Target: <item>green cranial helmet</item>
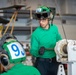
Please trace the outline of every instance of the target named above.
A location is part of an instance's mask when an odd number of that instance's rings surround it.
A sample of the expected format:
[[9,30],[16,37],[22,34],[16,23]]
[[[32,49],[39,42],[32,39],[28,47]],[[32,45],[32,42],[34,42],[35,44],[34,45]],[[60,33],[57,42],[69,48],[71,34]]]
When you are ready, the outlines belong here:
[[10,34],[6,34],[1,38],[0,43],[0,53],[1,51],[0,60],[1,64],[5,67],[7,67],[11,64],[21,63],[21,62],[25,60],[26,56],[25,51],[22,45],[17,39],[17,38]]
[[35,14],[36,19],[41,19],[52,18],[50,17],[54,15],[51,15],[51,13],[52,12],[50,8],[45,6],[41,6],[37,8]]
[[36,9],[36,13],[43,13],[48,12],[46,13],[50,12],[50,9],[48,7],[44,6],[40,6],[40,7]]

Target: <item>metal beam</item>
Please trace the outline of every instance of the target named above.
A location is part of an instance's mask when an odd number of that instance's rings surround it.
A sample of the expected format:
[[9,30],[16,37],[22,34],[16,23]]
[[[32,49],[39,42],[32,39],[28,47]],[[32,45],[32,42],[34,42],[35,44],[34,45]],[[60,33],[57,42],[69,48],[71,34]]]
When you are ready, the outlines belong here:
[[[13,34],[20,35],[24,35],[25,34],[26,35],[31,33],[31,27],[30,26],[28,27],[23,26],[25,27],[14,27],[14,29]],[[10,26],[7,32],[10,33],[12,27]],[[38,27],[33,27],[32,29],[33,31]],[[3,31],[3,33],[6,27],[5,25]]]

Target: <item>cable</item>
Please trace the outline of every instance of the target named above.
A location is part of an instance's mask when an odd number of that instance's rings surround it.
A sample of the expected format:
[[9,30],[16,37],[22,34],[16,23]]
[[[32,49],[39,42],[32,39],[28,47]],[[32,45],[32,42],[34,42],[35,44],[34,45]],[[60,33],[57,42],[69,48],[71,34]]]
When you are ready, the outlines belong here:
[[17,17],[18,12],[16,10],[15,12],[14,21],[12,25],[12,28],[10,34],[12,34],[14,29],[14,25]]
[[[61,22],[64,35],[64,36],[66,40],[66,44],[67,42],[68,44],[66,35],[65,30],[63,24],[64,23]],[[62,21],[62,16],[60,11],[58,9],[60,20]],[[55,0],[55,6],[58,7],[58,5],[57,0]]]
[[4,35],[5,35],[9,27],[11,22],[13,21],[11,20],[14,20],[11,31],[10,30],[10,34],[12,34],[14,29],[14,25],[18,12],[16,11],[15,10],[14,14],[13,14],[11,19],[10,20],[10,21],[7,26],[3,34]]
[[[32,13],[32,8],[30,8],[30,15],[31,23],[33,18]],[[31,24],[31,35],[33,30],[33,29]]]

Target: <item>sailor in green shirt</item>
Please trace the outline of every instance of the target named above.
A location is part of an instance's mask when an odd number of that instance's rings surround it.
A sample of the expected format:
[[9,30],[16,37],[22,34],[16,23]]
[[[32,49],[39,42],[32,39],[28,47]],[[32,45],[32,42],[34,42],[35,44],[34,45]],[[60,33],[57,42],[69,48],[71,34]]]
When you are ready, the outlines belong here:
[[22,45],[13,35],[9,34],[6,34],[1,38],[0,43],[0,50],[1,54],[0,57],[0,61],[2,65],[4,68],[5,72],[2,72],[0,75],[42,75],[40,73],[35,67],[31,66],[24,65],[22,62],[25,60],[26,56],[26,54]]
[[55,24],[51,23],[50,25],[49,20],[52,20],[54,18],[54,14],[53,16],[51,8],[44,6],[40,6],[40,7],[36,9],[36,11],[35,15],[36,19],[38,19],[40,26],[32,33],[31,40],[31,46],[30,53],[34,56],[32,57],[36,57],[36,62],[35,60],[34,66],[40,71],[41,75],[57,75],[57,72],[59,63],[57,62],[56,61],[56,53],[54,52],[54,48],[56,44],[56,42],[62,39],[60,34],[58,30],[58,28]]

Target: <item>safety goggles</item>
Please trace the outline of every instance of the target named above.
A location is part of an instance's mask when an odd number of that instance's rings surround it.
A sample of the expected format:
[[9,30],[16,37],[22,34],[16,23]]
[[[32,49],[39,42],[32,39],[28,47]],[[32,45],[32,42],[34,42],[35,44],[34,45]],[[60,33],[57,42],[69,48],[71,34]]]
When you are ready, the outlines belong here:
[[49,18],[47,17],[51,14],[49,13],[36,13],[35,15],[36,19],[44,19]]

